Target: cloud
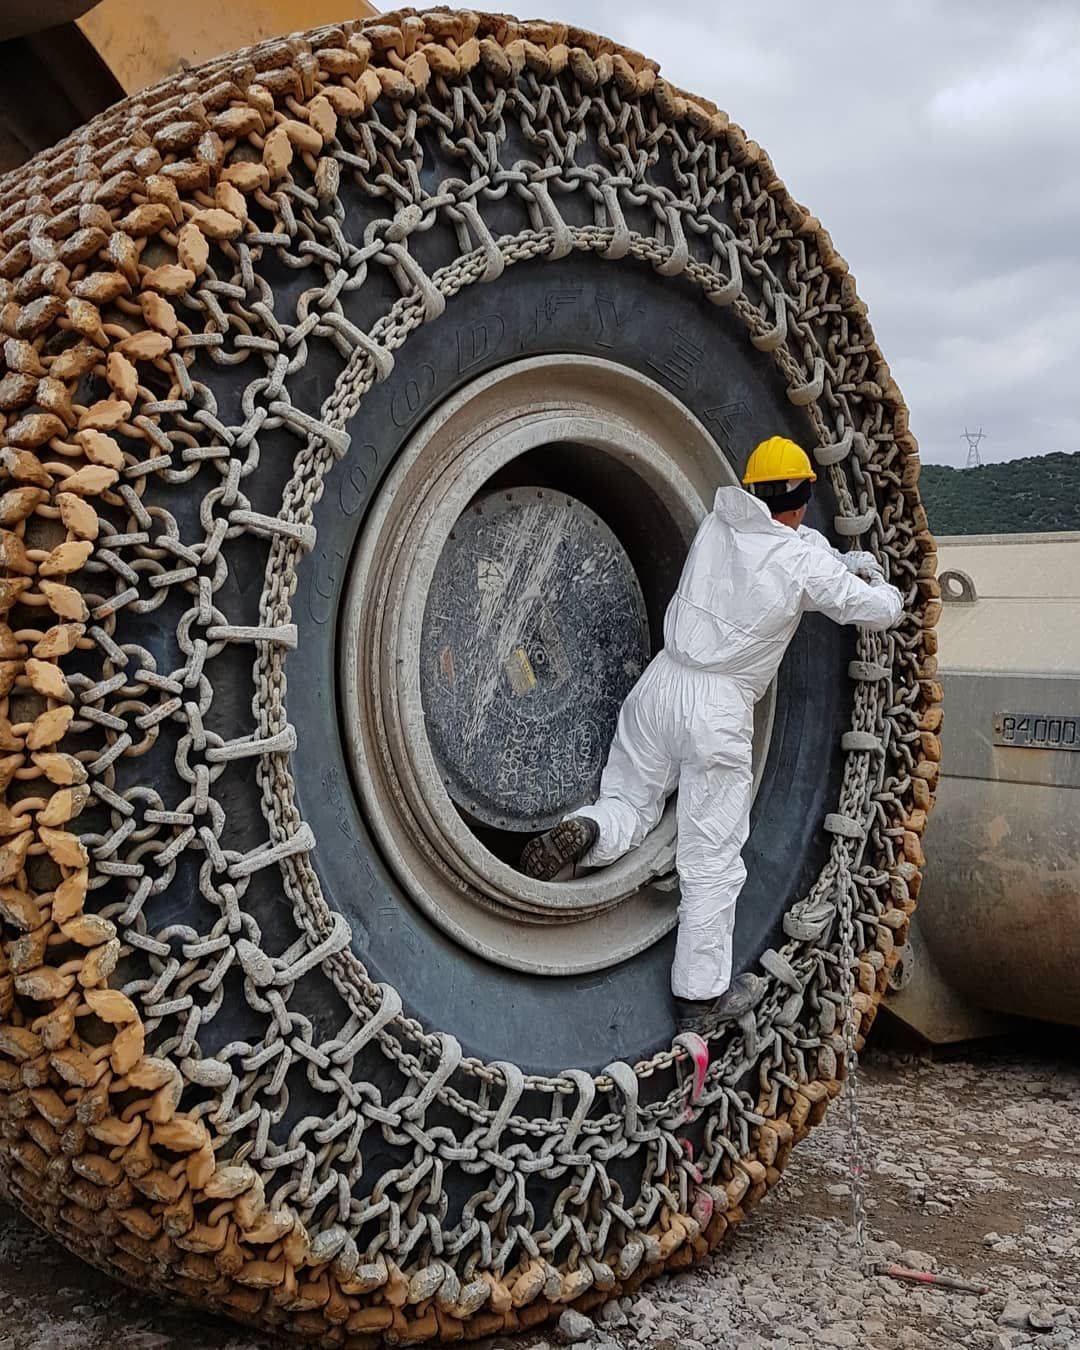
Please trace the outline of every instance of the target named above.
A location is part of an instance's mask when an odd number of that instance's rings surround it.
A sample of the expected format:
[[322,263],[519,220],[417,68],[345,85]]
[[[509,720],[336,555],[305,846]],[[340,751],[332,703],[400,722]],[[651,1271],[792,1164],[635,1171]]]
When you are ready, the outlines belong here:
[[1056,17],[1033,30],[1019,32],[1014,50],[982,65],[978,70],[960,72],[955,81],[939,89],[930,103],[930,116],[944,128],[982,135],[1004,123],[1013,129],[1022,128],[1027,133],[1044,125],[1053,132],[1065,117],[1076,111],[1077,41],[1071,20],[1060,21]]
[[1022,8],[1002,0],[908,0],[903,5],[871,6],[860,0],[808,6],[800,0],[775,0],[769,7],[718,5],[715,0],[681,0],[677,5],[631,0],[557,0],[545,6],[548,15],[603,32],[658,59],[673,82],[712,98],[766,147],[795,196],[821,217],[855,273],[883,349],[912,409],[912,424],[928,461],[963,462],[963,425],[984,425],[988,459],[1080,448],[1080,406],[1074,373],[1080,366],[1080,175],[1075,170],[1080,123],[1080,7],[1071,0],[1035,0]]

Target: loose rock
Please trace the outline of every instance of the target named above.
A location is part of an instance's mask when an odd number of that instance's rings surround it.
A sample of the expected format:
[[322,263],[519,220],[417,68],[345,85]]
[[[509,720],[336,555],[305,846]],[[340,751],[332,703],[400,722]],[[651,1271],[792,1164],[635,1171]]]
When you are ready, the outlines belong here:
[[564,1344],[575,1344],[593,1340],[596,1335],[596,1328],[591,1319],[572,1309],[566,1309],[559,1318],[556,1332],[558,1340]]

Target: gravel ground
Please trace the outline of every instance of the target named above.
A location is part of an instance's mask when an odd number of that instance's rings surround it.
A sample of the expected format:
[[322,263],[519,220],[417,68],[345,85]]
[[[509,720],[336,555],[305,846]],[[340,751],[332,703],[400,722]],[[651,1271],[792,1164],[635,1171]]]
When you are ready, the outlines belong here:
[[[636,1298],[608,1304],[595,1321],[568,1313],[557,1335],[480,1343],[484,1350],[543,1350],[552,1342],[586,1342],[591,1350],[787,1350],[787,1346],[895,1350],[967,1346],[982,1350],[1080,1350],[1080,1051],[1066,1040],[1032,1060],[1019,1045],[977,1049],[943,1061],[872,1052],[862,1068],[860,1100],[872,1172],[867,1194],[872,1257],[947,1273],[990,1286],[983,1297],[860,1275],[851,1233],[841,1110],[797,1149],[782,1184],[718,1254],[701,1268],[649,1285]],[[266,1344],[248,1333],[137,1297],[73,1259],[5,1207],[0,1206],[0,1350],[261,1350]]]

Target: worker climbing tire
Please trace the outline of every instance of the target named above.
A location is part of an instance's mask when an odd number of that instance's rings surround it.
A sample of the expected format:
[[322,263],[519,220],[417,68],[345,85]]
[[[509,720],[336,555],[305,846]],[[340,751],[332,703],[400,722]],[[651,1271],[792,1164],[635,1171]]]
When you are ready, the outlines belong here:
[[[563,25],[437,12],[322,30],[223,58],[122,104],[0,184],[3,357],[3,847],[0,851],[0,1102],[4,1176],[19,1205],[83,1256],[128,1279],[327,1344],[452,1340],[529,1326],[706,1253],[776,1182],[789,1152],[841,1087],[847,983],[861,1034],[869,1028],[918,891],[922,830],[938,776],[934,551],[917,493],[918,447],[845,265],[819,224],[789,197],[760,148],[709,104],[676,91],[639,55]],[[704,1087],[674,1025],[666,983],[676,902],[670,818],[627,860],[566,882],[532,882],[513,865],[523,842],[591,793],[620,698],[659,644],[659,620],[695,525],[762,435],[786,434],[812,450],[819,476],[816,525],[873,553],[907,602],[895,631],[849,637],[808,615],[758,719],[755,804],[734,960],[769,979],[755,1012],[716,1033]],[[491,622],[469,628],[476,595]]]

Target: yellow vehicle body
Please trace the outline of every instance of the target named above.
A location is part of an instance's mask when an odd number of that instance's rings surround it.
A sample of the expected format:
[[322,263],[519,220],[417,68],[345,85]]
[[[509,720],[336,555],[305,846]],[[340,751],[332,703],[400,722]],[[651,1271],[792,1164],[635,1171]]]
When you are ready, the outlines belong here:
[[370,17],[380,12],[365,0],[188,0],[172,6],[155,0],[0,0],[0,173],[16,168],[37,152],[51,146],[117,101],[219,55],[267,39],[320,25]]
[[378,11],[364,0],[221,0],[188,0],[178,5],[164,5],[158,0],[102,0],[78,20],[78,25],[128,95],[219,54],[269,38],[323,24],[371,16]]

